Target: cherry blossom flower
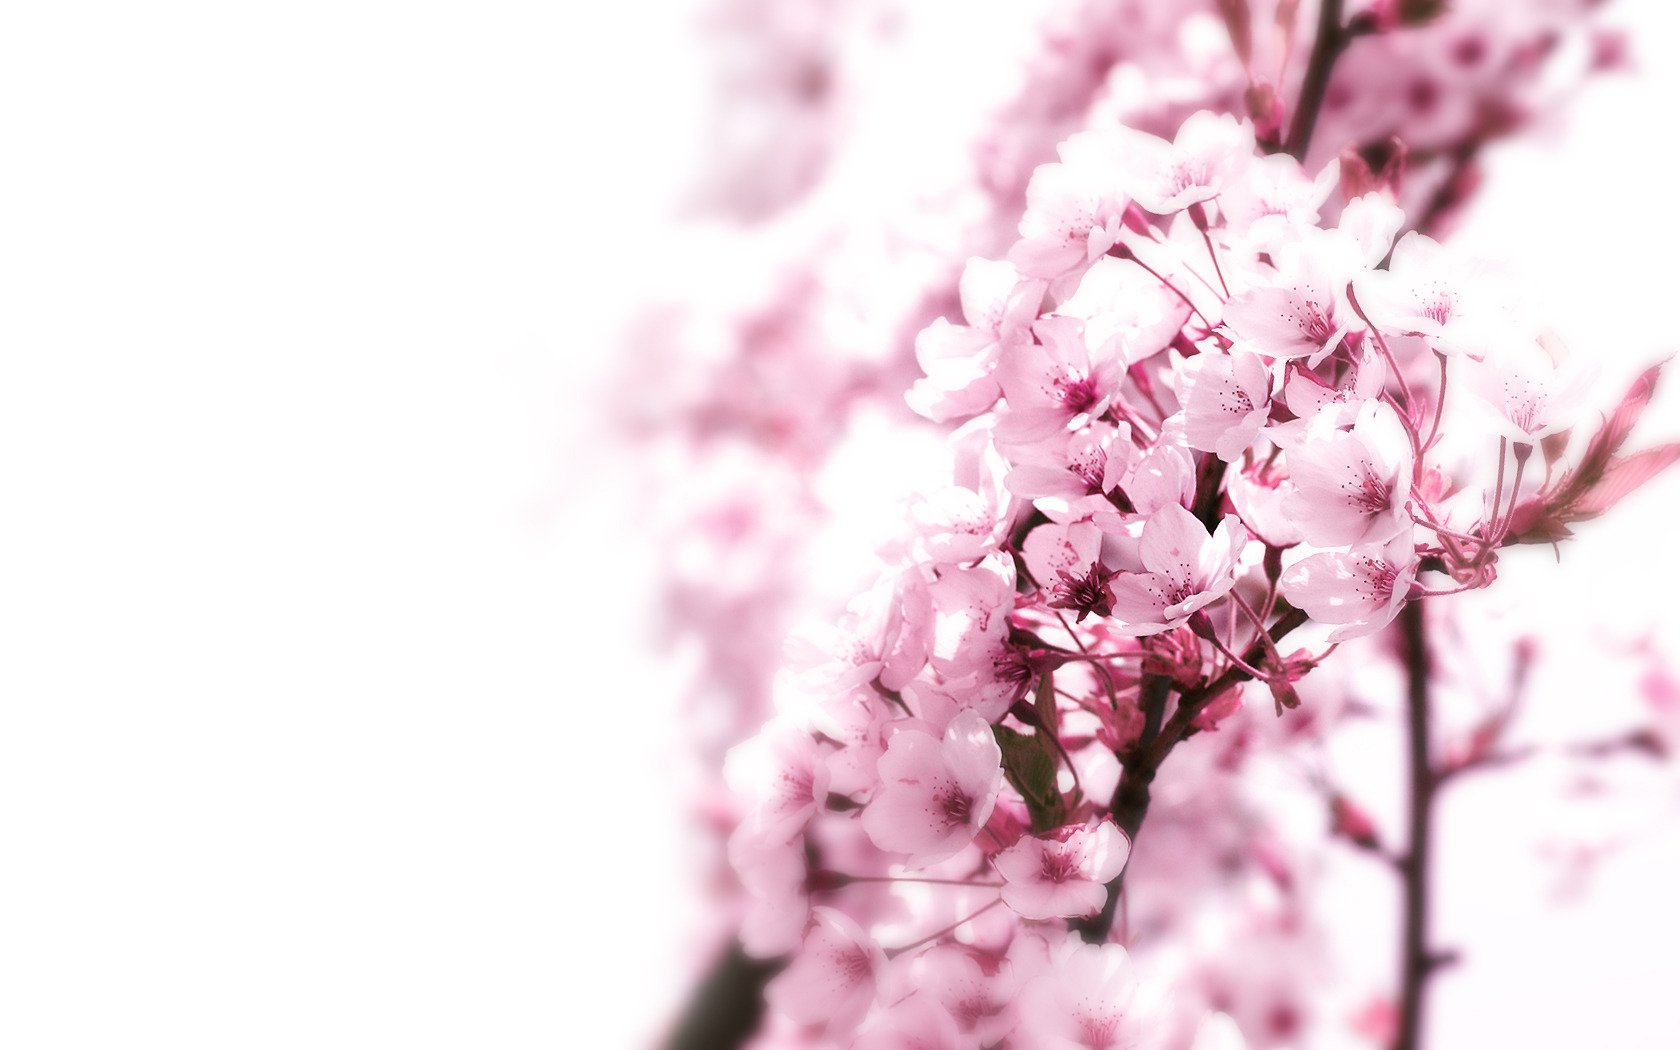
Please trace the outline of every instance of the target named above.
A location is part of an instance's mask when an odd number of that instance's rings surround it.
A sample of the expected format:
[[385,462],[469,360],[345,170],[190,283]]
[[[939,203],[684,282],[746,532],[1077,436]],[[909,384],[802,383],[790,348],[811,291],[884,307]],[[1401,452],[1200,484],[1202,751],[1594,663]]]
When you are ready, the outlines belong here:
[[1572,424],[1584,406],[1593,375],[1578,356],[1568,354],[1556,339],[1548,335],[1533,339],[1500,338],[1482,361],[1468,360],[1461,367],[1470,391],[1486,409],[1497,433],[1514,441],[1531,444]]
[[839,910],[824,907],[812,909],[812,922],[790,964],[765,989],[766,1000],[778,1012],[802,1024],[822,1026],[831,1031],[846,1032],[865,1016],[875,998],[878,981],[887,964],[883,952],[856,922]]
[[919,957],[918,986],[926,987],[938,998],[963,1031],[986,1045],[1003,1039],[1016,1023],[1015,998],[1020,980],[1008,960],[991,962],[990,968],[983,968],[975,950],[960,945],[946,944],[934,948]]
[[1017,463],[1005,479],[1006,487],[1016,496],[1029,500],[1054,521],[1071,522],[1099,510],[1114,509],[1105,494],[1114,491],[1139,456],[1128,426],[1097,422],[1082,430],[1069,434],[1064,448],[1057,450],[1051,445],[1033,446],[1017,456]]
[[1111,821],[1106,820],[1090,825],[1070,825],[1044,836],[1025,837],[993,859],[994,865],[1006,884],[1001,892],[1005,903],[1029,920],[1093,915],[1102,907],[1107,895],[1106,884],[1120,874],[1130,852],[1130,841]]
[[1392,622],[1408,595],[1419,564],[1409,529],[1382,545],[1372,544],[1359,545],[1346,552],[1327,552],[1309,556],[1286,570],[1280,581],[1283,596],[1319,623],[1338,625],[1329,637],[1333,643],[1369,634]]
[[1040,586],[1054,594],[1059,584],[1069,577],[1083,577],[1099,562],[1103,535],[1098,527],[1088,521],[1067,525],[1051,523],[1035,528],[1022,544],[1022,559],[1033,578]]
[[1010,262],[1030,277],[1053,278],[1100,258],[1117,241],[1128,200],[1113,174],[1126,143],[1113,133],[1089,132],[1071,137],[1057,148],[1061,163],[1044,164],[1035,170],[1027,189],[1027,208],[1020,225],[1021,239],[1010,252]]
[[726,759],[725,776],[739,796],[750,801],[746,825],[753,834],[773,839],[791,836],[815,813],[827,794],[828,780],[826,758],[829,749],[817,741],[808,730],[789,718],[769,722],[759,735],[733,748]]
[[1077,288],[1056,307],[1054,315],[1081,320],[1087,344],[1115,354],[1127,364],[1138,363],[1164,351],[1178,336],[1191,314],[1191,305],[1147,271],[1132,262],[1111,256],[1098,259],[1080,278]]
[[1115,167],[1121,183],[1140,206],[1156,215],[1167,215],[1218,196],[1249,162],[1255,145],[1252,126],[1228,116],[1199,111],[1186,120],[1171,143],[1148,133],[1122,128],[1118,133],[1122,145],[1116,152]]
[[1227,515],[1211,536],[1197,518],[1178,504],[1168,504],[1151,516],[1143,528],[1139,554],[1146,572],[1121,575],[1113,584],[1114,608],[1126,633],[1146,636],[1183,625],[1196,612],[1227,594],[1235,584],[1237,564],[1249,536],[1236,516]]
[[1013,444],[1031,443],[1057,434],[1078,418],[1094,419],[1101,415],[1118,388],[1121,371],[1119,359],[1112,350],[1091,351],[1085,343],[1082,325],[1074,318],[1046,317],[1032,325],[1037,341],[1006,347],[996,373],[1009,407],[997,424],[998,439]]
[[915,728],[904,728],[893,734],[878,766],[882,786],[863,813],[863,826],[873,842],[885,851],[908,854],[907,866],[917,869],[947,858],[969,844],[990,816],[1002,778],[1001,753],[986,720],[970,710],[955,716],[940,739]]
[[1030,982],[1022,992],[1022,1022],[1016,1033],[1025,1050],[1131,1050],[1150,1044],[1157,1034],[1150,1029],[1153,1019],[1140,1009],[1140,987],[1125,949],[1115,944],[1069,944],[1054,958],[1049,971]]
[[742,946],[751,955],[767,958],[785,954],[799,945],[810,914],[810,900],[805,888],[808,874],[803,838],[780,839],[738,831],[728,842],[729,857],[748,895],[748,905],[739,929]]
[[850,1045],[850,1050],[971,1050],[972,1042],[965,1038],[951,1015],[939,1001],[926,993],[916,992],[890,1004],[870,1021]]
[[1284,509],[1284,502],[1294,490],[1281,470],[1261,462],[1227,476],[1227,494],[1234,508],[1249,530],[1270,547],[1287,548],[1303,541],[1299,525]]
[[1278,270],[1269,283],[1261,283],[1233,297],[1225,306],[1224,321],[1245,349],[1277,359],[1310,358],[1313,363],[1336,350],[1350,330],[1362,327],[1344,292],[1352,275],[1361,269],[1357,246],[1353,240],[1334,231],[1307,230],[1301,240],[1283,246],[1278,253]]
[[958,325],[939,318],[917,336],[915,346],[917,360],[926,375],[915,382],[905,399],[914,411],[938,422],[975,415],[990,408],[1001,394],[993,374],[1002,342],[1026,337],[1026,327],[1036,315],[1044,287],[1043,282],[1023,281],[1011,263],[974,259],[966,265],[959,285],[962,309],[966,324]]
[[1232,181],[1220,198],[1220,208],[1230,232],[1260,245],[1269,247],[1294,236],[1297,229],[1318,223],[1320,209],[1335,186],[1337,175],[1336,167],[1328,164],[1315,176],[1309,177],[1297,160],[1284,153],[1257,158],[1248,165],[1242,178]]
[[1253,354],[1238,351],[1228,354],[1204,353],[1191,358],[1181,367],[1183,408],[1180,416],[1186,443],[1192,448],[1212,452],[1228,462],[1238,459],[1249,447],[1269,418],[1271,399],[1271,374],[1266,364]]
[[1480,358],[1490,341],[1510,320],[1484,274],[1466,260],[1429,237],[1414,231],[1406,234],[1396,243],[1387,269],[1358,275],[1354,282],[1360,305],[1371,322],[1389,333],[1422,336],[1437,351]]
[[1284,510],[1295,518],[1306,541],[1322,547],[1384,542],[1409,525],[1408,501],[1413,463],[1411,445],[1394,410],[1381,401],[1366,401],[1360,410],[1350,431],[1335,428],[1335,408],[1325,410],[1299,443],[1287,450],[1290,478],[1297,490],[1285,500]]

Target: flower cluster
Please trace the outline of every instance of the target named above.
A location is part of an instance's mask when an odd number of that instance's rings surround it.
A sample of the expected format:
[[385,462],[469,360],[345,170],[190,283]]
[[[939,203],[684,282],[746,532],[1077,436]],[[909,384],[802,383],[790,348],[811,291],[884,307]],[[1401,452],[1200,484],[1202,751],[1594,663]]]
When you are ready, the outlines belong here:
[[[927,439],[899,398],[915,367],[914,334],[956,305],[950,290],[968,255],[999,255],[1012,238],[1028,176],[1071,133],[1118,123],[1167,135],[1195,109],[1250,115],[1267,141],[1284,136],[1281,118],[1303,91],[1316,7],[1287,1],[1097,0],[995,7],[980,17],[963,5],[908,5],[889,0],[837,5],[816,0],[708,0],[704,23],[720,57],[721,89],[698,194],[710,220],[700,234],[676,228],[650,263],[673,259],[670,303],[640,320],[626,378],[637,434],[650,439],[661,487],[673,493],[652,525],[669,618],[693,677],[693,731],[705,766],[768,716],[776,646],[800,615],[830,611],[855,587],[844,541],[874,524],[855,515],[856,491],[840,491],[830,478],[862,434],[909,443]],[[1316,172],[1333,161],[1351,184],[1392,188],[1415,229],[1436,230],[1474,192],[1481,148],[1545,120],[1584,74],[1616,65],[1617,39],[1595,23],[1591,0],[1460,0],[1447,4],[1346,3],[1351,39],[1324,92],[1320,127],[1307,154]]]
[[[952,484],[920,497],[876,584],[855,600],[841,626],[802,639],[781,682],[778,717],[730,755],[729,777],[750,806],[729,847],[751,904],[741,935],[748,952],[792,958],[767,991],[787,1045],[1082,1047],[1185,1045],[1136,981],[1116,930],[1120,885],[1159,770],[1177,745],[1234,717],[1251,682],[1270,693],[1276,713],[1301,705],[1303,681],[1336,647],[1382,629],[1410,604],[1489,586],[1505,544],[1560,539],[1563,523],[1600,512],[1662,464],[1616,454],[1649,389],[1641,385],[1572,458],[1570,432],[1589,404],[1591,375],[1489,270],[1406,226],[1405,213],[1382,191],[1343,197],[1333,226],[1321,220],[1338,178],[1259,148],[1252,123],[1207,111],[1190,115],[1171,140],[1117,125],[1075,134],[1032,176],[1018,236],[1000,260],[972,260],[961,277],[962,322],[935,321],[915,342],[924,373],[908,397],[919,414],[954,425]],[[1357,812],[1338,798],[1338,835],[1369,838]]]

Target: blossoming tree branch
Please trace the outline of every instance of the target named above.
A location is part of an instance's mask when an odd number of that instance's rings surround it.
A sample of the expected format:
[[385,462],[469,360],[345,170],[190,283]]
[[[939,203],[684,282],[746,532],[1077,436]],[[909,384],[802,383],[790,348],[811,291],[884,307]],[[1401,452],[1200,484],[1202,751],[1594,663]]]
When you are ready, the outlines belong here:
[[[1335,834],[1393,869],[1403,925],[1391,1012],[1370,1022],[1379,1043],[1418,1048],[1429,980],[1451,956],[1431,938],[1429,881],[1434,803],[1452,777],[1508,760],[1495,716],[1462,748],[1432,738],[1441,670],[1432,633],[1458,595],[1497,585],[1502,552],[1516,544],[1556,544],[1680,457],[1680,445],[1630,452],[1623,446],[1656,384],[1652,368],[1606,413],[1593,412],[1591,356],[1552,335],[1542,313],[1486,266],[1417,231],[1394,198],[1400,168],[1375,173],[1352,157],[1313,172],[1302,165],[1333,63],[1355,36],[1384,30],[1377,14],[1347,19],[1327,0],[1292,120],[1264,95],[1243,115],[1196,111],[1171,140],[1117,125],[1074,134],[1031,178],[1018,238],[1003,258],[970,260],[960,279],[962,322],[936,320],[915,341],[922,374],[907,395],[917,413],[950,427],[951,484],[918,498],[873,587],[854,600],[843,622],[792,643],[774,718],[729,757],[729,780],[751,804],[728,849],[750,903],[739,935],[772,1013],[759,1045],[885,1047],[1235,1047],[1242,1038],[1215,1001],[1187,1030],[1166,989],[1138,974],[1125,946],[1153,917],[1130,914],[1129,871],[1173,839],[1151,835],[1157,782],[1181,768],[1214,799],[1220,732],[1260,697],[1278,725],[1313,717],[1314,682],[1333,675],[1337,651],[1385,643],[1403,681],[1408,811],[1404,842],[1387,845],[1349,799],[1331,798]],[[724,1038],[694,1019],[685,1045],[741,1045],[751,1028]],[[1248,31],[1245,3],[1221,4],[1235,40]]]

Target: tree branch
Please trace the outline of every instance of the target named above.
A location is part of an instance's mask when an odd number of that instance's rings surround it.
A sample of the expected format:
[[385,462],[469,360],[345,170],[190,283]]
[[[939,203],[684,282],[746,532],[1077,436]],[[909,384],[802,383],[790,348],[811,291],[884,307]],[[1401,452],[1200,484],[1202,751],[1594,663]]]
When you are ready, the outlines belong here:
[[[1144,680],[1139,702],[1145,717],[1145,728],[1129,754],[1125,756],[1122,775],[1110,804],[1110,815],[1134,844],[1150,806],[1150,787],[1158,770],[1173,747],[1188,734],[1194,717],[1224,690],[1252,676],[1234,666],[1212,682],[1182,695],[1171,718],[1163,725],[1161,720],[1172,683],[1169,675],[1151,675]],[[1069,922],[1069,928],[1089,944],[1106,942],[1113,925],[1124,876],[1124,871],[1107,885],[1105,902],[1098,915]],[[1268,633],[1272,645],[1306,621],[1306,614],[1291,607],[1279,619]],[[1258,663],[1266,654],[1266,642],[1256,638],[1244,655],[1245,662]]]
[[1359,32],[1342,25],[1343,0],[1321,0],[1314,44],[1286,141],[1285,151],[1299,160],[1304,161],[1317,119],[1323,104],[1335,63]]
[[756,959],[747,955],[737,943],[731,943],[694,991],[664,1046],[664,1050],[734,1050],[747,1044],[759,1026],[765,1009],[764,988],[781,967],[781,961]]
[[1395,1050],[1417,1050],[1421,1036],[1427,980],[1440,961],[1427,947],[1430,903],[1429,883],[1433,808],[1439,782],[1431,765],[1429,729],[1431,664],[1426,639],[1423,602],[1407,602],[1399,615],[1406,672],[1407,746],[1410,796],[1408,849],[1399,868],[1403,881],[1400,998]]

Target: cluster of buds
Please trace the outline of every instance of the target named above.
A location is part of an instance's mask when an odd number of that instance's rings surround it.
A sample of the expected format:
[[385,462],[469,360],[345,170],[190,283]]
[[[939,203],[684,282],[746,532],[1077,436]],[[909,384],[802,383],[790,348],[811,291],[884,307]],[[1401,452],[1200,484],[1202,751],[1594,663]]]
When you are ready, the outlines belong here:
[[1119,126],[1076,134],[1032,177],[1018,237],[1003,260],[972,260],[960,281],[964,323],[934,322],[916,341],[924,376],[908,395],[917,412],[952,425],[953,481],[913,505],[908,530],[842,624],[795,646],[774,720],[731,754],[728,775],[750,807],[729,848],[751,904],[741,935],[750,953],[791,958],[768,990],[785,1045],[1084,1047],[1174,1046],[1117,938],[1118,894],[1155,773],[1177,745],[1230,717],[1250,680],[1269,688],[1279,715],[1301,703],[1297,686],[1340,644],[1384,628],[1409,604],[1489,586],[1505,544],[1560,539],[1562,523],[1598,513],[1676,456],[1671,448],[1620,458],[1617,451],[1650,391],[1646,376],[1571,464],[1566,436],[1590,404],[1591,376],[1487,269],[1412,230],[1391,198],[1378,191],[1340,201],[1334,226],[1321,220],[1338,178],[1259,148],[1250,122],[1199,111],[1170,140]]

